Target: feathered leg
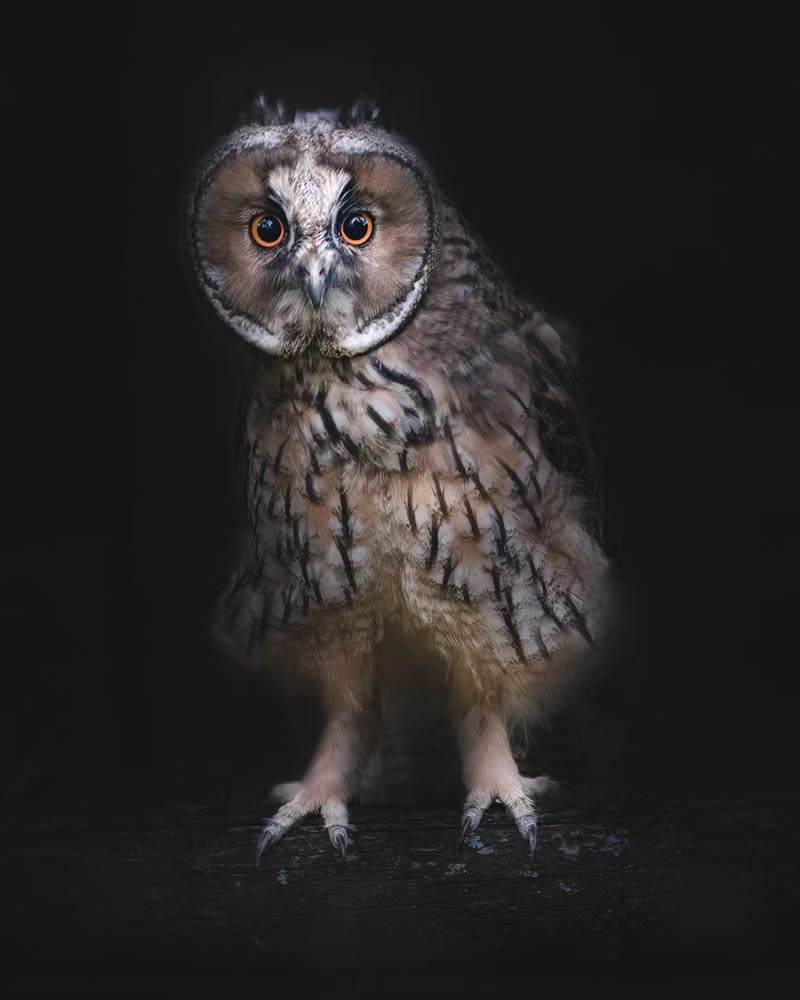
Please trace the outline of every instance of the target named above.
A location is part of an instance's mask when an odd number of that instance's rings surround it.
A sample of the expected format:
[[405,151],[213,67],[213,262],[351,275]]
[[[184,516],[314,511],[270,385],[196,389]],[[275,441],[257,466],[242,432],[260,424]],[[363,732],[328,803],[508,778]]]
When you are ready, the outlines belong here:
[[320,672],[327,720],[313,759],[301,781],[275,786],[272,794],[286,802],[272,817],[267,818],[257,848],[257,863],[266,848],[280,840],[289,829],[310,813],[320,812],[332,844],[345,858],[348,844],[348,801],[357,790],[361,771],[375,742],[378,718],[378,708],[370,650],[363,644],[348,643],[328,649]]
[[533,796],[544,792],[553,783],[545,776],[530,780],[522,777],[513,758],[503,711],[498,698],[481,693],[477,688],[454,690],[451,699],[451,714],[461,755],[464,782],[468,792],[464,805],[458,847],[460,851],[465,835],[476,831],[486,809],[495,801],[501,802],[514,820],[521,836],[529,842],[531,860],[534,856],[537,840],[537,818]]

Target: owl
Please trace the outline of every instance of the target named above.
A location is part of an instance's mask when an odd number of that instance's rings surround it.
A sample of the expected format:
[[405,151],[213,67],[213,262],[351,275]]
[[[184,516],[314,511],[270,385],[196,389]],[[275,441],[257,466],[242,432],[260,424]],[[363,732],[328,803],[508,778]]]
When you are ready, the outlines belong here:
[[248,395],[242,431],[246,470],[246,514],[237,555],[216,606],[213,632],[235,660],[288,684],[301,681],[316,693],[327,721],[303,779],[276,787],[282,805],[264,824],[256,857],[309,814],[320,813],[332,846],[346,856],[349,843],[348,807],[376,744],[384,682],[376,651],[395,637],[413,637],[447,688],[447,708],[441,724],[452,726],[466,790],[459,841],[477,828],[489,804],[501,802],[533,853],[537,833],[536,799],[549,787],[549,777],[521,777],[509,737],[517,725],[534,727],[589,673],[605,643],[611,618],[610,565],[599,536],[590,458],[572,394],[574,351],[570,332],[512,287],[502,268],[444,195],[424,158],[405,140],[382,126],[375,105],[363,100],[348,110],[291,113],[259,99],[254,115],[215,146],[197,171],[188,211],[188,245],[199,285],[219,318],[253,348],[259,364]]

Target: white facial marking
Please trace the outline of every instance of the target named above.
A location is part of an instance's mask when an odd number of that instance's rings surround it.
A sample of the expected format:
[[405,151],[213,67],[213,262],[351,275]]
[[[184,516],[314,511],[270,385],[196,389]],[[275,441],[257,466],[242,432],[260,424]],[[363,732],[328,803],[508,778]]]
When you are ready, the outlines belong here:
[[[319,319],[329,331],[334,353],[347,356],[362,354],[386,341],[411,319],[426,289],[437,251],[438,218],[434,202],[430,202],[430,234],[416,274],[405,292],[380,315],[364,315],[349,288],[325,280],[336,271],[340,253],[331,241],[341,195],[351,178],[346,171],[320,162],[320,149],[346,155],[388,157],[404,165],[420,179],[420,197],[425,198],[427,183],[416,154],[397,139],[378,130],[362,131],[338,128],[335,119],[299,115],[292,125],[241,128],[215,151],[202,170],[195,194],[195,216],[201,211],[203,194],[218,168],[231,158],[259,148],[272,149],[284,146],[297,152],[296,162],[275,167],[269,174],[269,185],[285,213],[289,229],[286,249],[296,254],[293,263],[304,289],[288,286],[277,293],[281,300],[274,310],[258,318],[249,310],[237,309],[223,298],[223,285],[194,243],[199,271],[205,275],[204,288],[217,314],[240,335],[268,354],[283,355],[299,329]],[[294,341],[302,351],[302,341]]]

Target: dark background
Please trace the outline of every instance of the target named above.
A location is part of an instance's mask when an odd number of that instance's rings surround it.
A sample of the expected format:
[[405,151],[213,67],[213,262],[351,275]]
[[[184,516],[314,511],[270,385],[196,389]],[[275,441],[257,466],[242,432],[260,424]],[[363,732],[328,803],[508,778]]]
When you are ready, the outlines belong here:
[[[799,87],[778,26],[657,22],[626,26],[495,21],[434,32],[429,25],[386,33],[377,21],[344,20],[318,31],[312,15],[280,23],[268,13],[224,27],[133,21],[113,43],[110,73],[83,74],[87,97],[66,111],[87,121],[88,146],[66,136],[44,159],[48,183],[35,191],[41,213],[24,216],[47,233],[48,256],[31,258],[9,300],[9,335],[25,331],[21,361],[5,370],[8,437],[3,604],[14,646],[3,667],[3,794],[10,814],[143,814],[165,802],[200,801],[220,810],[238,802],[237,789],[292,778],[304,751],[291,723],[269,693],[227,671],[206,639],[206,622],[237,516],[230,477],[234,444],[235,346],[198,301],[180,255],[182,185],[195,158],[224,130],[243,97],[256,85],[300,107],[332,106],[365,93],[382,99],[390,122],[420,146],[455,200],[521,286],[582,327],[587,402],[606,487],[609,547],[639,609],[634,647],[596,698],[615,723],[611,798],[781,792],[796,785],[790,755],[796,670],[793,576],[798,557],[794,372],[796,239],[793,209],[797,164],[790,141]],[[37,102],[16,75],[4,98],[12,115],[40,120]],[[79,275],[62,297],[42,290],[41,271],[74,265]],[[66,162],[81,176],[79,197],[60,180]]]

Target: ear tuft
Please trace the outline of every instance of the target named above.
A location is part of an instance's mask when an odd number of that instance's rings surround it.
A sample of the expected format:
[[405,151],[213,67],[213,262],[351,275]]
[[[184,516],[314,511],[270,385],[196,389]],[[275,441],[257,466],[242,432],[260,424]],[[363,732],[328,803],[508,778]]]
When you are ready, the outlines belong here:
[[240,125],[261,125],[266,126],[287,124],[291,117],[288,113],[285,104],[279,99],[271,100],[266,98],[263,92],[258,92],[249,98],[241,108],[238,119]]
[[363,97],[357,99],[349,109],[342,111],[339,117],[339,125],[345,127],[352,127],[364,124],[377,124],[381,116],[381,109],[374,99]]

